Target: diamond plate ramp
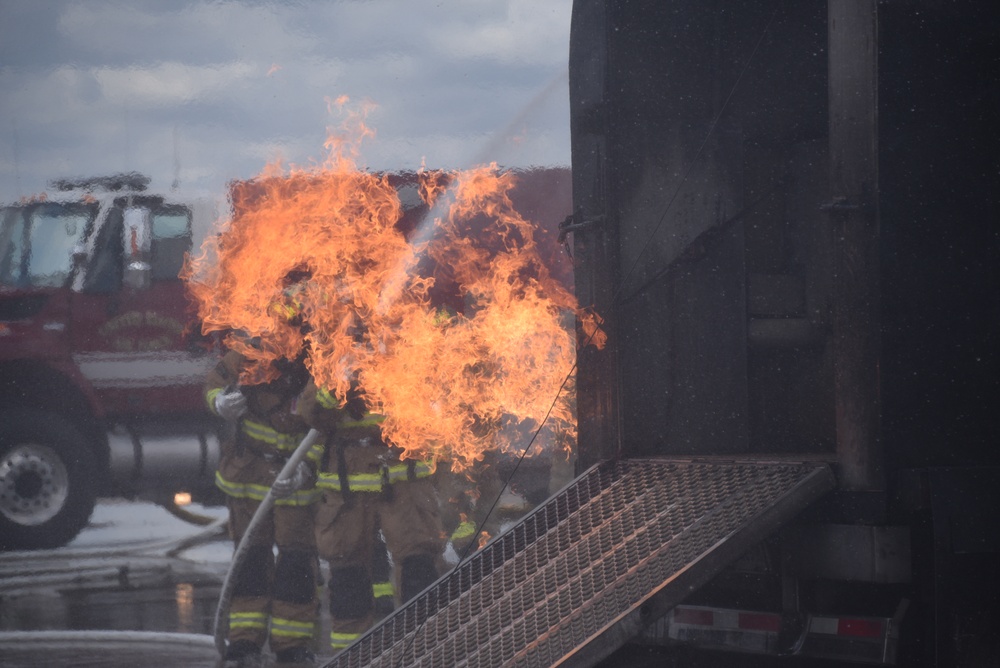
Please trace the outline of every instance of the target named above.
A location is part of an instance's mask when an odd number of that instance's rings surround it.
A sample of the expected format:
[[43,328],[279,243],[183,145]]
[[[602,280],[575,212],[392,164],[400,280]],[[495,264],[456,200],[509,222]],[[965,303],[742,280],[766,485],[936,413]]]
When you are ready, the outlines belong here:
[[327,667],[541,667],[559,665],[590,666],[607,656],[749,548],[835,485],[828,465],[811,463],[709,462],[633,459],[598,464],[333,658]]

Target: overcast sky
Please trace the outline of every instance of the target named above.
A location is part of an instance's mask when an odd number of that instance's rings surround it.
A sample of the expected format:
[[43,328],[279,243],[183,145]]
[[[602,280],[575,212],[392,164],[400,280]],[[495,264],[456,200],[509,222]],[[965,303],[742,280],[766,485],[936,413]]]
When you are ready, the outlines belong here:
[[571,0],[407,0],[259,2],[136,0],[0,0],[0,203],[42,192],[51,179],[139,171],[152,177],[151,190],[181,196],[220,196],[229,179],[251,177],[276,158],[302,165],[324,159],[327,130],[342,118],[329,110],[328,101],[343,95],[377,104],[367,120],[378,134],[363,146],[363,164],[372,169],[461,168],[492,161],[508,166],[564,166],[570,164],[567,65]]

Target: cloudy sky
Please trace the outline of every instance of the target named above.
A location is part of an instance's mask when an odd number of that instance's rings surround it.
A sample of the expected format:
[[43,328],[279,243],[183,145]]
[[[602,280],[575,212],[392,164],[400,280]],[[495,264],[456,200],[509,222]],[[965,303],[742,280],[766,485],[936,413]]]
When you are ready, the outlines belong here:
[[343,119],[327,102],[343,95],[377,105],[367,118],[377,135],[363,146],[362,164],[373,169],[403,169],[420,167],[462,168],[494,160],[504,166],[569,165],[568,85],[566,76],[571,0],[323,0],[222,2],[205,0],[0,0],[0,203],[43,192],[50,179],[138,171],[152,177],[151,190],[183,196],[219,196],[230,179],[252,177],[277,158],[303,166],[324,159],[327,131]]

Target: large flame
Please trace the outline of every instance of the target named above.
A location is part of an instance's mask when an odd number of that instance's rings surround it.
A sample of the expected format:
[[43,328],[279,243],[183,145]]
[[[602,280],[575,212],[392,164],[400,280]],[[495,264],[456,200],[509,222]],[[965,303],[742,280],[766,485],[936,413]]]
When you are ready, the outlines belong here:
[[[226,344],[252,360],[241,381],[254,384],[271,378],[274,359],[295,358],[305,344],[309,349],[308,365],[315,380],[345,401],[352,387],[363,395],[372,411],[385,414],[384,437],[408,456],[446,458],[456,470],[468,467],[490,449],[524,448],[525,438],[544,422],[553,442],[565,443],[575,436],[571,379],[575,356],[572,314],[580,315],[588,340],[595,331],[595,315],[577,307],[575,299],[540,260],[534,225],[520,216],[508,196],[517,176],[491,165],[466,171],[446,172],[422,170],[405,177],[367,172],[357,167],[358,143],[372,134],[359,111],[328,139],[329,159],[309,170],[272,164],[255,180],[231,184],[233,215],[187,264],[185,274],[205,332],[226,331]],[[416,220],[400,201],[400,178],[420,194],[422,219]],[[290,325],[292,314],[307,322],[307,328]]]

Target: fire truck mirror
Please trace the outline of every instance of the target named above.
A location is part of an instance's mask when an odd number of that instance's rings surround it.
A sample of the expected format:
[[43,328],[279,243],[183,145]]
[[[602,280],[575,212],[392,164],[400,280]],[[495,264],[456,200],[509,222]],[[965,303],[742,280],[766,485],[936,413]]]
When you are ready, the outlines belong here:
[[152,236],[152,219],[150,210],[142,207],[131,207],[124,210],[123,245],[126,260],[124,276],[124,283],[127,288],[134,289],[147,289],[151,283],[151,266],[149,260]]
[[149,208],[131,207],[124,210],[123,245],[127,258],[132,261],[147,259],[150,251],[152,232],[152,217]]

